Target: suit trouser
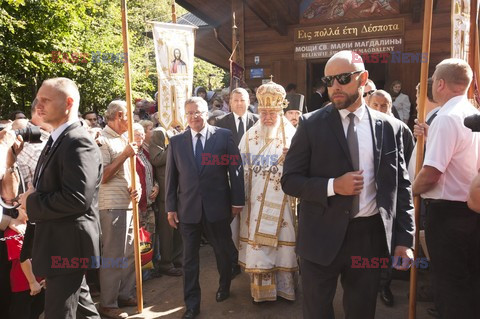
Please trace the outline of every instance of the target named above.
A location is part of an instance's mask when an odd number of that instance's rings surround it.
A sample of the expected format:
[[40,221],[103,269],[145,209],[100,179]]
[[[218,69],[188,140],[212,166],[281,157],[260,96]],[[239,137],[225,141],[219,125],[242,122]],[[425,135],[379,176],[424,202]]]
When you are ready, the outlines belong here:
[[208,222],[203,214],[201,222],[196,224],[192,224],[180,223],[180,232],[182,236],[184,251],[183,257],[184,283],[184,298],[187,309],[200,310],[201,291],[199,283],[199,255],[200,241],[203,230],[214,250],[217,264],[217,269],[220,275],[219,284],[219,289],[226,291],[230,290],[232,264],[228,242],[231,238],[230,220],[229,218],[212,223]]
[[21,319],[38,319],[44,311],[45,303],[45,291],[42,289],[39,293],[34,296],[30,296],[30,290],[12,293],[12,298],[10,306],[10,318]]
[[99,272],[100,286],[100,303],[102,307],[118,308],[118,299],[127,300],[135,297],[135,278],[134,257],[132,211],[128,210],[110,209],[112,210],[100,210],[100,219],[102,231],[102,258],[107,258],[115,260],[123,258],[127,258],[127,263],[118,263],[122,266],[107,267],[101,267]]
[[96,318],[100,319],[99,315],[90,295],[89,289],[85,279],[85,271],[76,271],[70,274],[47,277],[46,280],[47,289],[45,291],[45,319],[65,319],[86,318],[91,319]]
[[480,294],[480,269],[479,265],[480,251],[480,215],[470,210],[465,202],[458,202],[439,200],[425,200],[427,209],[425,233],[427,245],[431,261],[431,274],[432,278],[435,304],[442,319],[458,318],[467,319],[480,318],[479,306]]
[[157,200],[159,206],[158,217],[156,225],[159,241],[159,245],[160,261],[158,264],[158,268],[162,271],[166,271],[174,267],[174,263],[177,264],[181,263],[182,249],[183,249],[182,240],[179,230],[175,229],[170,226],[168,221],[167,214],[164,209],[165,203]]
[[330,265],[324,266],[302,258],[300,265],[304,299],[303,304],[303,315],[305,319],[335,319],[333,305],[339,274],[341,278],[341,283],[344,291],[343,304],[346,319],[367,319],[375,317],[376,303],[380,277],[380,268],[353,268],[352,255],[370,259],[374,257],[380,258],[385,257],[387,253],[385,233],[383,224],[380,214],[369,217],[352,219],[349,223],[340,251]]

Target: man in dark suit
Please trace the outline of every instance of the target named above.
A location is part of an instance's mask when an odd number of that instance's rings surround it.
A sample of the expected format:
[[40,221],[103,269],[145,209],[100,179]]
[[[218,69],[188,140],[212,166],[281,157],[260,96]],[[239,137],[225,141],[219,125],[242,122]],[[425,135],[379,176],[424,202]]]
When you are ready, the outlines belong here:
[[92,256],[100,256],[100,228],[98,214],[98,191],[102,176],[102,164],[100,152],[95,142],[78,120],[79,93],[76,84],[68,78],[55,78],[44,81],[36,96],[38,102],[37,107],[44,115],[44,121],[54,127],[51,136],[41,155],[35,171],[33,183],[23,195],[20,201],[31,221],[36,223],[32,256],[33,271],[38,276],[46,277],[45,318],[76,318],[77,312],[88,318],[100,318],[91,298],[85,279],[85,271],[90,268],[98,267],[98,263],[92,264]]
[[231,237],[230,220],[240,212],[245,203],[243,171],[239,150],[233,139],[232,133],[228,130],[208,125],[207,120],[208,105],[202,98],[194,97],[185,101],[185,112],[189,127],[186,131],[171,138],[168,149],[166,171],[166,208],[170,225],[176,229],[178,225],[182,236],[184,249],[184,298],[187,310],[182,317],[186,319],[194,318],[200,312],[199,258],[200,238],[203,230],[213,247],[217,262],[217,268],[220,275],[219,286],[216,296],[217,303],[229,298],[229,293],[231,278],[231,262],[229,244]]
[[310,104],[308,106],[308,112],[312,112],[323,107],[325,103],[329,101],[325,84],[321,81],[318,81],[313,87],[315,91],[311,96],[310,100]]
[[[254,125],[258,120],[258,115],[248,112],[247,107],[249,103],[249,94],[244,88],[235,88],[230,95],[230,105],[232,112],[217,118],[215,125],[222,128],[229,129],[233,134],[235,145],[239,145],[244,133]],[[232,278],[241,273],[241,270],[238,261],[238,252],[232,240],[229,243],[231,253],[232,265]]]
[[[388,252],[406,259],[412,255],[414,228],[411,188],[404,161],[401,127],[397,121],[386,115],[367,108],[362,98],[364,86],[369,76],[362,63],[352,63],[361,59],[357,54],[350,51],[340,51],[327,62],[325,69],[325,79],[333,104],[306,115],[298,128],[286,157],[282,185],[285,193],[301,199],[297,247],[297,252],[301,258],[302,285],[304,290],[303,318],[310,319],[334,318],[333,301],[339,275],[344,290],[343,303],[346,318],[374,319],[381,266],[388,267]],[[397,267],[404,270],[405,264]]]
[[216,119],[215,125],[219,127],[229,129],[233,133],[233,137],[236,145],[238,145],[244,133],[254,125],[258,120],[258,115],[246,111],[249,103],[249,94],[245,89],[241,88],[237,88],[232,91],[230,98],[230,105],[232,112],[225,115],[221,116]]

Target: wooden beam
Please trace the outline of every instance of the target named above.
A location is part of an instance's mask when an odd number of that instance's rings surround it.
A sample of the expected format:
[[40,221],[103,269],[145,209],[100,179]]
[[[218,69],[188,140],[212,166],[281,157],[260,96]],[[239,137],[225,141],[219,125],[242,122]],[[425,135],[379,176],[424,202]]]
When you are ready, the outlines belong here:
[[287,35],[287,24],[285,19],[283,10],[279,10],[279,3],[276,1],[270,2],[266,2],[262,0],[243,0],[247,5],[268,27],[272,28],[277,31],[281,35]]
[[[232,0],[232,13],[235,13],[236,35],[236,41],[238,41],[238,44],[236,48],[236,52],[234,60],[236,63],[245,68],[244,58],[245,48],[245,36],[244,27],[245,23],[244,4],[242,0]],[[232,44],[232,49],[235,44]]]

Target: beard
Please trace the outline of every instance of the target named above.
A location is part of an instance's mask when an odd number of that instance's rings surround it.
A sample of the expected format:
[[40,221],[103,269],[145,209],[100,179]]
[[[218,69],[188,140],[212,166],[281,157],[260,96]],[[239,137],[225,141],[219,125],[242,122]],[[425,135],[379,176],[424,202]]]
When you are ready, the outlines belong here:
[[336,103],[332,101],[332,104],[339,110],[345,109],[352,105],[354,103],[359,99],[360,95],[359,91],[355,91],[355,93],[350,95],[345,93],[340,93],[346,96],[345,100],[342,102],[340,102]]
[[268,126],[263,124],[260,125],[261,130],[260,131],[261,136],[268,140],[270,140],[276,137],[278,132],[278,129],[280,125],[280,119],[277,119],[276,123],[272,126]]

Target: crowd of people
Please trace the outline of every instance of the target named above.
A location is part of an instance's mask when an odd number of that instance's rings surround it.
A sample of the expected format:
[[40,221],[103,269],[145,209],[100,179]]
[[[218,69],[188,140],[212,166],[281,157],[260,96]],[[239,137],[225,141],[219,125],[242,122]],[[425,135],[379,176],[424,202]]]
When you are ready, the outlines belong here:
[[[426,123],[416,121],[412,131],[407,125],[411,115],[409,97],[401,92],[401,82],[392,83],[390,93],[375,86],[358,54],[343,50],[328,59],[323,79],[315,88],[309,108],[292,83],[286,89],[271,81],[251,91],[243,88],[224,90],[221,99],[199,86],[184,105],[186,127],[164,128],[158,123],[156,102],[135,100],[134,142],[127,141],[128,114],[126,101],[113,100],[102,116],[90,110],[79,117],[80,92],[73,81],[66,78],[45,79],[32,103],[30,121],[21,111],[13,114],[0,133],[1,196],[0,229],[3,233],[0,255],[1,318],[37,318],[44,312],[46,318],[127,318],[124,307],[137,305],[133,251],[133,203],[138,203],[140,227],[151,237],[151,267],[143,267],[143,281],[162,275],[183,276],[185,319],[195,318],[200,312],[200,245],[207,240],[214,250],[219,278],[215,301],[229,300],[231,280],[243,270],[249,276],[251,301],[258,304],[283,299],[295,301],[301,280],[304,319],[334,318],[333,302],[339,277],[343,290],[343,306],[346,318],[375,318],[377,295],[389,307],[395,302],[391,289],[392,269],[405,270],[412,266],[415,226],[425,232],[426,242],[421,251],[429,258],[430,298],[435,304],[429,313],[440,318],[479,318],[480,273],[480,135],[464,125],[464,118],[480,113],[466,98],[473,72],[465,61],[450,58],[439,63],[427,84]],[[416,139],[422,134],[426,150],[422,169],[415,177]],[[40,143],[25,142],[14,130],[38,127]],[[413,195],[422,196],[420,224],[414,225]],[[132,175],[130,161],[134,156],[136,171]],[[91,298],[99,294],[98,308]],[[384,267],[371,266],[384,260]],[[417,85],[417,105],[421,102]]]

